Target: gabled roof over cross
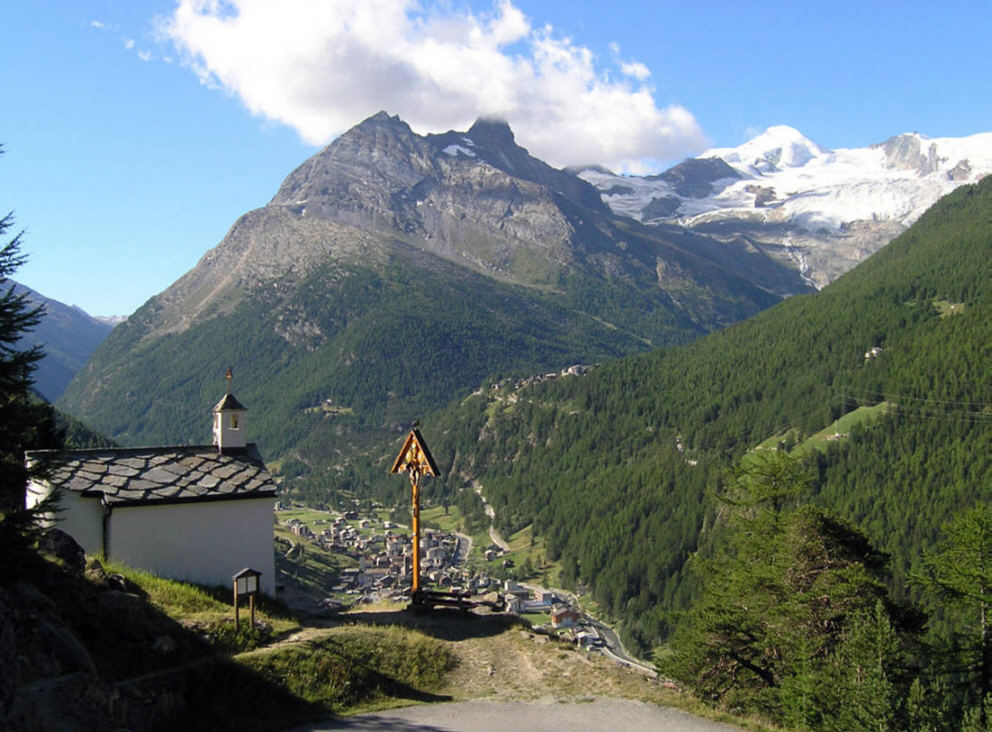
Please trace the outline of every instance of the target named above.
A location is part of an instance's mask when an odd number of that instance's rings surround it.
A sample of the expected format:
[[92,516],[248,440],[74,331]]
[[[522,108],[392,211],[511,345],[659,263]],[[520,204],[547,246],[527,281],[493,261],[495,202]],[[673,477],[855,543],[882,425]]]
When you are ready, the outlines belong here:
[[391,469],[391,473],[409,472],[414,469],[419,469],[422,474],[437,477],[440,472],[419,430],[415,426],[407,437],[402,448]]

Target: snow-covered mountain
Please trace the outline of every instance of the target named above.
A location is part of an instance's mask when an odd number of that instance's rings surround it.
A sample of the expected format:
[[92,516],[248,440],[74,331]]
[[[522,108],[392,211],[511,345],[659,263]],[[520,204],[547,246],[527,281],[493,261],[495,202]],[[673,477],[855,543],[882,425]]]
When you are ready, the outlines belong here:
[[871,147],[832,150],[816,144],[791,127],[775,126],[737,148],[713,148],[656,176],[619,176],[598,168],[582,170],[579,175],[597,187],[614,212],[648,224],[673,224],[711,235],[743,238],[750,244],[799,269],[811,284],[822,287],[901,233],[939,198],[963,183],[975,182],[992,171],[992,132],[961,138],[927,138],[916,133],[903,134]]

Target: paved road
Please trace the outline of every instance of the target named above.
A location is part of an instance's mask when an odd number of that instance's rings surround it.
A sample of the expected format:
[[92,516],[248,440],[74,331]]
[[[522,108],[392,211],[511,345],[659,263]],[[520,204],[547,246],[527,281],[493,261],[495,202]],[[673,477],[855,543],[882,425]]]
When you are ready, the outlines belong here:
[[468,560],[473,545],[473,541],[471,537],[467,535],[455,532],[458,542],[456,555],[453,561],[453,565],[460,566],[466,564]]
[[490,524],[489,529],[489,536],[492,543],[499,547],[505,552],[510,552],[511,550],[510,546],[501,536],[493,524]]
[[609,657],[622,664],[656,678],[657,673],[653,666],[645,663],[629,654],[624,647],[619,637],[611,627],[581,609],[578,599],[574,593],[560,588],[548,588],[528,583],[521,583],[522,586],[533,591],[547,591],[548,589],[559,596],[569,598],[568,604],[584,618],[591,625],[597,630],[606,645],[601,650]]
[[474,486],[474,490],[480,498],[484,506],[484,511],[486,515],[490,520],[489,535],[491,542],[506,552],[511,551],[509,546],[495,528],[493,523],[495,515],[495,511],[486,500],[482,492],[482,485],[475,481]]
[[636,701],[608,698],[584,702],[564,703],[548,700],[529,702],[508,702],[474,701],[425,705],[324,721],[296,728],[293,732],[322,732],[336,730],[418,732],[505,732],[509,730],[526,730],[530,732],[600,732],[607,730],[630,732],[730,732],[736,728],[696,717],[680,711]]
[[611,657],[623,664],[653,677],[658,677],[655,668],[632,656],[627,652],[615,631],[609,626],[587,614],[584,615],[596,629],[605,642],[605,649]]

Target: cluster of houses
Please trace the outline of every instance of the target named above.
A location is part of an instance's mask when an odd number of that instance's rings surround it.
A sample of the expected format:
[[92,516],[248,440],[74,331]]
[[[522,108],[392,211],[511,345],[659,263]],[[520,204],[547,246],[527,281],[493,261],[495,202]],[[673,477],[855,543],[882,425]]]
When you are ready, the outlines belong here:
[[561,371],[535,375],[515,380],[508,380],[492,384],[490,388],[495,391],[503,390],[510,387],[518,389],[556,379],[563,376],[572,376],[583,375],[589,372],[593,366],[577,364],[562,369]]
[[[328,520],[329,526],[316,530],[296,518],[289,519],[285,524],[291,533],[318,546],[323,550],[349,556],[358,561],[358,567],[342,570],[337,584],[328,589],[334,593],[356,594],[369,601],[408,593],[412,585],[412,538],[390,522],[369,518],[358,519],[357,514],[350,511]],[[467,573],[456,565],[460,540],[454,534],[426,529],[421,539],[421,569],[423,578],[438,587],[476,590],[483,586],[479,578],[469,577]]]
[[542,588],[533,589],[520,585],[514,581],[508,579],[504,585],[505,599],[507,611],[515,614],[544,613],[548,614],[550,628],[561,638],[570,640],[582,647],[589,649],[597,649],[604,647],[604,642],[595,627],[589,623],[583,614],[576,610],[557,592]]

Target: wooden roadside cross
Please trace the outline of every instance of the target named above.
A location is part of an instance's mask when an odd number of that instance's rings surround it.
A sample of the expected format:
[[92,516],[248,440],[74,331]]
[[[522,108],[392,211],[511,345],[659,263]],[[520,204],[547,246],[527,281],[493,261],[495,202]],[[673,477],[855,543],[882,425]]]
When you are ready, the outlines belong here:
[[409,475],[412,487],[413,512],[412,525],[413,535],[412,600],[416,605],[421,591],[420,582],[420,492],[422,476],[426,475],[437,477],[440,472],[418,428],[420,423],[415,422],[413,428],[407,437],[402,448],[391,469],[392,474],[405,472]]

